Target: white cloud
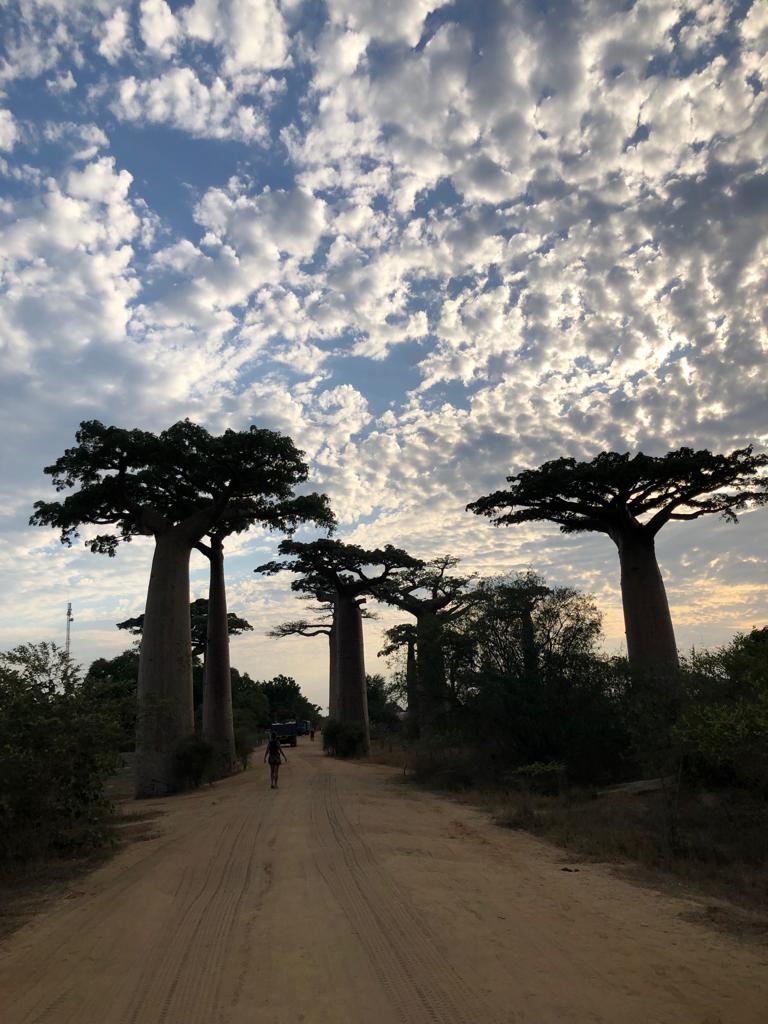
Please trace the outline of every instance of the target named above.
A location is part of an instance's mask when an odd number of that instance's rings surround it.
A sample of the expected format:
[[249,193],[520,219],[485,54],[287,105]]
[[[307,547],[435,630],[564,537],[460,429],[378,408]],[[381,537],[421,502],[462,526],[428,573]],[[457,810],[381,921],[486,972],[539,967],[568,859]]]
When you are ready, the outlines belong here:
[[56,95],[62,95],[67,93],[76,88],[77,84],[70,68],[65,71],[46,83],[48,91]]
[[401,42],[414,47],[420,39],[423,23],[428,13],[442,5],[432,0],[390,0],[385,5],[374,0],[329,0],[328,7],[331,21],[365,33],[384,42]]
[[98,51],[108,62],[113,63],[120,59],[130,42],[130,31],[129,12],[123,8],[119,8],[103,23],[102,35],[98,47]]
[[285,67],[289,56],[289,43],[285,23],[275,0],[196,0],[183,13],[183,21],[188,37],[218,46],[224,55],[222,67],[225,75],[234,76],[242,72],[271,70]]
[[8,109],[0,109],[0,149],[7,151],[12,150],[18,139],[19,135],[17,126],[12,114]]
[[142,81],[133,76],[124,79],[120,82],[113,110],[119,118],[132,121],[146,121],[157,124],[165,124],[199,137],[252,141],[265,138],[265,126],[260,113],[254,107],[241,103],[221,78],[214,78],[210,86],[201,81],[189,67],[175,67],[156,78]]
[[179,32],[179,26],[173,13],[165,0],[141,0],[140,9],[140,30],[143,41],[147,48],[166,58],[174,53]]

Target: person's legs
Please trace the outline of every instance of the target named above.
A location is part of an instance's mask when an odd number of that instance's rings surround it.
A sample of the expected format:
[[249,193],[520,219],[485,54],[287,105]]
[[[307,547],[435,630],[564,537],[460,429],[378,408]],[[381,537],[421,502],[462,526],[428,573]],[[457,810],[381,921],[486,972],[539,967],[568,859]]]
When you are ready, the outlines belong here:
[[274,787],[278,789],[278,777],[280,764],[278,762],[274,767]]
[[270,762],[270,772],[271,788],[275,788],[277,783],[277,776],[278,766]]

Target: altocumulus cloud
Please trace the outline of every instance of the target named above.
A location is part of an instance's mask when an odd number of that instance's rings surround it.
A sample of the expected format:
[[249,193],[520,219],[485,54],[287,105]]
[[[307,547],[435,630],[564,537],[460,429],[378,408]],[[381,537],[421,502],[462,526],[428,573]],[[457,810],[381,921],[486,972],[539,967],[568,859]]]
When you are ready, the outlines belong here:
[[[150,548],[136,543],[112,564],[25,528],[32,500],[47,493],[40,469],[58,455],[83,417],[156,429],[186,415],[216,430],[255,422],[291,433],[312,461],[313,484],[331,493],[347,535],[363,542],[399,542],[426,556],[451,549],[486,574],[533,565],[553,578],[595,591],[606,614],[609,648],[618,649],[621,631],[613,553],[595,540],[562,539],[551,529],[495,531],[462,512],[463,505],[511,472],[563,454],[587,457],[606,447],[660,453],[682,444],[722,449],[767,440],[765,296],[768,292],[768,7],[759,1],[492,0],[486,3],[265,0],[70,0],[13,0],[4,6],[0,82],[0,353],[5,468],[0,485],[5,575],[1,643],[56,636],[67,599],[79,607],[75,651],[82,660],[121,648],[111,623],[141,610]],[[682,644],[716,641],[766,619],[764,513],[755,513],[736,529],[712,522],[671,529],[660,544]],[[259,673],[293,669],[322,701],[323,648],[268,642],[260,633],[296,611],[282,580],[256,580],[249,569],[271,551],[275,539],[263,534],[240,540],[230,553],[231,595],[257,632],[236,642],[235,663]],[[194,571],[196,594],[205,592],[205,565]]]

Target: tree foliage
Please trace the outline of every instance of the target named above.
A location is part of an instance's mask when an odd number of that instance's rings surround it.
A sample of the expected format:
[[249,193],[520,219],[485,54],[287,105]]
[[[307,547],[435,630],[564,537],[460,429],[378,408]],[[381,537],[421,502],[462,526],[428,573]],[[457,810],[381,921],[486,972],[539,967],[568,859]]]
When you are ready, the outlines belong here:
[[57,492],[78,488],[59,502],[36,501],[30,523],[58,528],[62,542],[70,546],[83,526],[113,526],[115,530],[88,538],[85,543],[92,551],[114,555],[120,542],[158,531],[194,517],[198,537],[219,525],[238,531],[255,522],[288,531],[308,517],[328,526],[334,522],[324,495],[311,494],[295,497],[292,490],[308,476],[303,456],[290,439],[276,432],[252,427],[247,431],[227,430],[218,437],[188,420],[180,421],[158,435],[141,430],[112,427],[93,420],[82,422],[76,434],[76,444],[43,471],[51,477]]
[[271,721],[282,721],[291,719],[316,721],[321,709],[316,705],[312,703],[304,696],[298,683],[293,678],[281,674],[269,680],[260,682],[261,688],[265,695],[268,702]]
[[[190,618],[193,655],[197,656],[205,653],[207,642],[208,620],[208,598],[199,598],[190,603]],[[228,636],[236,636],[253,629],[252,625],[245,619],[231,612],[227,616]],[[118,629],[124,630],[135,636],[141,636],[144,628],[144,613],[138,616],[130,618],[116,624]]]
[[80,673],[66,654],[53,644],[25,644],[0,655],[0,861],[53,853],[66,854],[81,852],[102,844],[108,836],[111,806],[104,793],[103,781],[116,767],[115,751],[120,728],[107,707],[92,701],[81,683]]
[[418,567],[423,563],[392,545],[370,549],[331,538],[322,538],[311,542],[302,542],[286,539],[280,543],[278,550],[283,560],[274,560],[259,567],[254,571],[270,575],[287,570],[297,574],[291,585],[294,591],[314,597],[328,593],[329,586],[351,595],[367,593],[400,576],[405,569]]
[[749,507],[768,502],[768,479],[764,472],[768,462],[768,456],[753,453],[752,445],[725,455],[684,447],[660,457],[604,452],[589,462],[579,462],[572,458],[559,458],[506,478],[511,487],[480,498],[466,507],[473,512],[488,516],[497,524],[512,524],[536,521],[550,521],[558,524],[562,532],[598,531],[614,536],[629,525],[653,537],[668,521],[689,521],[707,514],[717,514],[735,523],[738,513]]

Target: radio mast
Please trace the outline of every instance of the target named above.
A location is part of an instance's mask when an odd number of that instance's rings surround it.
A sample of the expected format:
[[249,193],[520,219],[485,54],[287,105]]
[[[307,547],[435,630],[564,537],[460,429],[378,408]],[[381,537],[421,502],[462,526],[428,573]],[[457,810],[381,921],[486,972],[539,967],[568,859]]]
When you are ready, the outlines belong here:
[[73,621],[72,610],[72,603],[68,601],[66,617],[66,629],[65,652],[68,657],[70,653],[70,638],[71,622]]

